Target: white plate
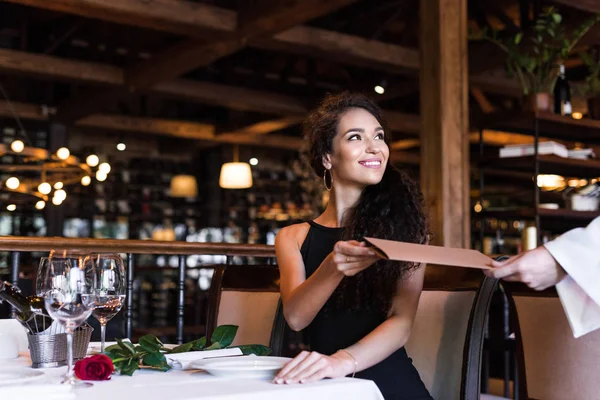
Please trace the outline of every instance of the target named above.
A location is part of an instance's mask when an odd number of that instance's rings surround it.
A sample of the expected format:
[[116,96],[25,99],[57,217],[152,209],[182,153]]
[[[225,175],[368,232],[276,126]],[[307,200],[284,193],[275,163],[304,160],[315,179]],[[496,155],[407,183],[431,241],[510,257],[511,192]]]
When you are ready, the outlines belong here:
[[0,368],[0,385],[18,384],[22,384],[28,382],[41,378],[44,374],[42,371],[24,368]]
[[273,378],[291,358],[262,356],[243,356],[241,357],[231,357],[216,359],[197,360],[191,363],[191,367],[204,370],[212,375],[225,377],[246,378]]

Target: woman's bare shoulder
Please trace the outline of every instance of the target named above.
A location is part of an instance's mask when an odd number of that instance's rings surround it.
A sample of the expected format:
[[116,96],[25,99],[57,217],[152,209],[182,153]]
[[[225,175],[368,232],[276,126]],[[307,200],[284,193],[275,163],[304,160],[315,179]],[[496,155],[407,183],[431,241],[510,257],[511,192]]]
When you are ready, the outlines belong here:
[[277,233],[277,238],[276,240],[288,242],[293,241],[297,243],[299,247],[304,240],[307,234],[310,227],[308,223],[304,222],[290,225],[283,228]]

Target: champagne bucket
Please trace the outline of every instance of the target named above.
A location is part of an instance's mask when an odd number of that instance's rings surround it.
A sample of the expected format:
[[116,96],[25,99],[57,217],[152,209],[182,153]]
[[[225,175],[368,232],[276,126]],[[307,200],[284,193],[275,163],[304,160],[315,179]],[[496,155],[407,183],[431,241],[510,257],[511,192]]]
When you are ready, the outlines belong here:
[[[67,365],[67,338],[65,333],[59,333],[57,334],[44,334],[34,335],[28,334],[29,349],[33,368],[41,368],[58,367]],[[73,334],[73,362],[82,359],[86,356],[93,328],[89,324],[76,329]]]

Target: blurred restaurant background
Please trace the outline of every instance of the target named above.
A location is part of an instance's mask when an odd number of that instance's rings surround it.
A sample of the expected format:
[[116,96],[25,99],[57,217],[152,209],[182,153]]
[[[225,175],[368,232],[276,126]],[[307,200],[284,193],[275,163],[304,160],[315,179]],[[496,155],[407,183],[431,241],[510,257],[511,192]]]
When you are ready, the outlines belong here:
[[[279,228],[315,217],[327,202],[327,191],[310,168],[302,135],[302,118],[325,94],[345,90],[360,91],[371,95],[383,109],[393,135],[391,162],[420,182],[431,211],[434,244],[477,249],[489,255],[518,254],[598,217],[600,162],[594,159],[600,149],[600,25],[594,23],[600,3],[581,0],[473,0],[456,2],[404,0],[310,1],[306,15],[282,2],[214,0],[156,1],[96,1],[2,0],[0,4],[0,236],[15,236],[273,244]],[[141,254],[136,259],[133,287],[133,336],[150,332],[172,343],[175,335],[179,256]],[[225,256],[202,255],[185,257],[185,338],[197,338],[205,333],[207,301],[214,264],[225,263]],[[514,374],[514,335],[508,320],[506,295],[499,288],[491,305],[485,355],[490,362],[486,374],[499,379]],[[43,252],[22,253],[18,286],[25,292],[34,290],[33,276]],[[304,348],[303,334],[288,332],[286,356]],[[0,252],[0,279],[9,280],[11,270],[10,252]],[[109,325],[109,336],[120,335],[124,312]],[[9,306],[0,304],[0,318],[9,316]],[[253,263],[252,259],[234,258],[233,263]]]

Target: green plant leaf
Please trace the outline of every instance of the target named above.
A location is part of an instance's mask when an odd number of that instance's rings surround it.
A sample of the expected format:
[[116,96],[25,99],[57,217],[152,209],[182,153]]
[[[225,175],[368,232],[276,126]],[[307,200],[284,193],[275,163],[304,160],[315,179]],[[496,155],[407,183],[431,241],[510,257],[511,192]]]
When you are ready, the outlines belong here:
[[171,354],[182,353],[191,351],[193,347],[193,342],[189,342],[189,343],[182,344],[172,349],[167,353]]
[[190,343],[192,343],[192,350],[197,351],[204,349],[204,348],[206,345],[206,337],[202,337]]
[[132,376],[134,372],[138,369],[139,369],[139,364],[137,358],[133,358],[122,364],[120,371],[121,375],[123,375]]
[[214,342],[208,347],[203,350],[214,350],[221,349],[227,346],[223,346],[220,342]]
[[120,350],[121,348],[122,347],[118,344],[114,344],[114,345],[109,346],[105,348],[105,352],[111,352],[115,350]]
[[155,352],[160,350],[163,346],[163,344],[159,339],[152,335],[143,335],[139,340],[139,345],[146,351],[152,353],[150,352]]
[[132,342],[122,340],[117,338],[116,340],[119,346],[123,349],[127,351],[132,355],[136,354],[136,351],[134,347],[131,343]]
[[238,328],[238,326],[234,325],[222,325],[217,327],[216,327],[211,337],[211,343],[219,343],[221,347],[220,348],[226,347],[230,345],[235,338]]
[[167,361],[163,353],[157,352],[152,352],[154,353],[149,353],[144,356],[142,361],[145,366],[149,366],[163,368],[170,368],[167,363]]
[[520,32],[516,34],[514,38],[514,42],[515,44],[519,44],[521,41],[523,36],[522,32]]
[[250,345],[244,345],[238,346],[244,355],[254,354],[258,356],[266,356],[270,354],[271,354],[272,350],[268,347],[263,345],[256,344],[252,344]]
[[552,13],[551,16],[554,23],[559,24],[560,24],[562,20],[562,16],[560,14],[556,13]]

